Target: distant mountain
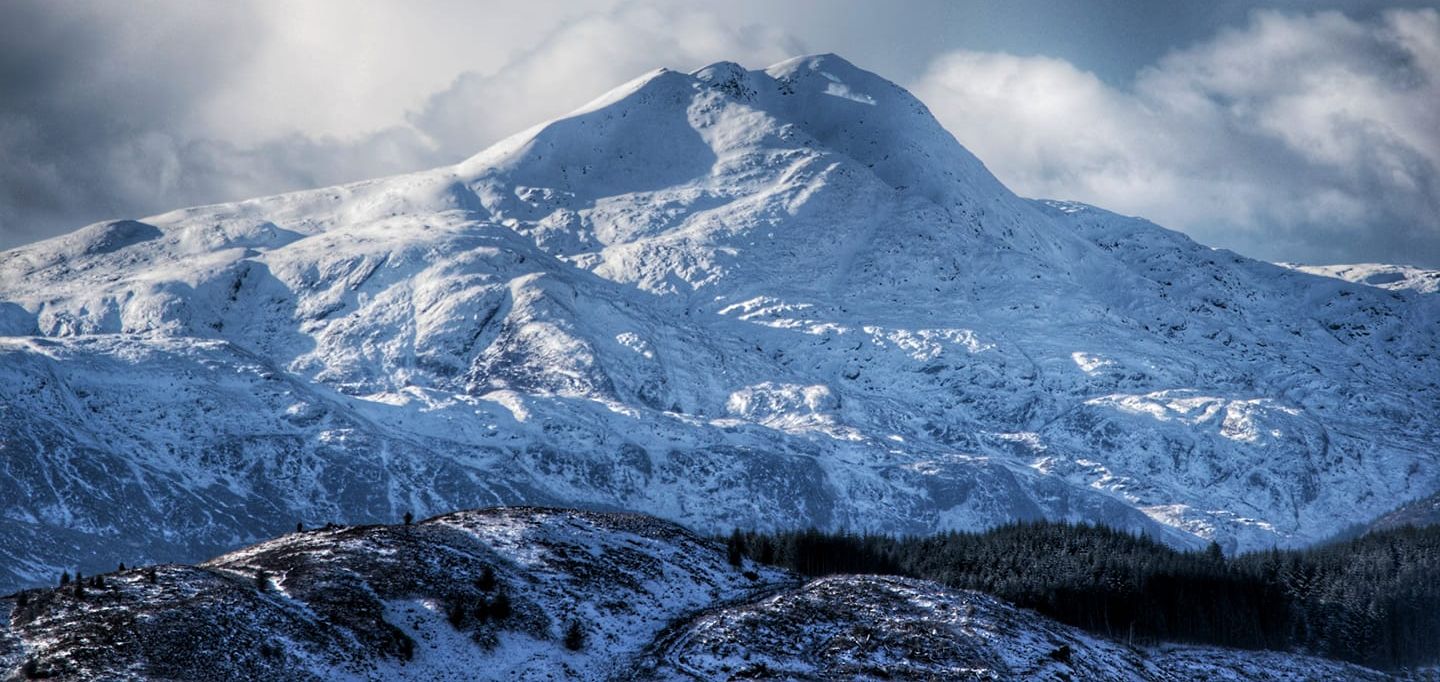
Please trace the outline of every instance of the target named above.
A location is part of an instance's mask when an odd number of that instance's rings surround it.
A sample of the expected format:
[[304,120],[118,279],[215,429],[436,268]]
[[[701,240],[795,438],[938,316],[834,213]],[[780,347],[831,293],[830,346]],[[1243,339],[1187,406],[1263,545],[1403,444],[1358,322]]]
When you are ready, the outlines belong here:
[[1327,276],[1395,291],[1406,290],[1429,294],[1440,292],[1440,271],[1398,265],[1378,264],[1303,265],[1283,263],[1281,265],[1312,274]]
[[1350,534],[1357,535],[1370,530],[1380,530],[1411,526],[1419,527],[1440,524],[1440,492],[1426,497],[1406,503],[1362,526]]
[[96,225],[0,256],[0,587],[50,583],[63,568],[106,569],[118,561],[197,560],[305,523],[372,522],[502,502],[644,511],[708,530],[807,526],[921,532],[1041,518],[1097,521],[1193,547],[1213,538],[1230,550],[1307,544],[1440,488],[1440,297],[1301,272],[1208,248],[1147,222],[1078,204],[1024,199],[1007,190],[904,89],[828,54],[751,71],[723,62],[689,74],[662,70],[643,75],[572,114],[525,131],[452,168]]
[[413,525],[334,527],[294,533],[193,566],[169,565],[106,573],[60,588],[37,589],[0,599],[0,674],[9,679],[56,677],[68,680],[589,680],[781,679],[804,680],[954,679],[1102,679],[1109,680],[1318,679],[1383,680],[1389,677],[1365,668],[1297,655],[1197,647],[1134,648],[1098,638],[978,593],[948,590],[930,582],[875,576],[837,576],[804,583],[788,574],[748,563],[730,565],[724,548],[671,524],[643,516],[529,508],[507,508],[454,513]]

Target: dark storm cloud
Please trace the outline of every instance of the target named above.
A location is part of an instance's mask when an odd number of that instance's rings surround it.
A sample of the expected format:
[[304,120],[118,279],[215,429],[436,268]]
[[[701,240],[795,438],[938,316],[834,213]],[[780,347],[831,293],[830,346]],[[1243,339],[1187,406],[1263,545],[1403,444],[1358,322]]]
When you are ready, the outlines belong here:
[[103,219],[141,216],[173,208],[303,188],[422,167],[435,161],[432,146],[413,130],[397,126],[354,140],[337,140],[294,133],[245,147],[212,136],[195,122],[195,107],[221,88],[263,48],[264,26],[252,7],[229,3],[168,4],[0,2],[0,163],[0,247],[12,246]]
[[[0,160],[0,233],[7,244],[55,232],[80,220],[162,205],[177,168],[161,157],[173,143],[168,132],[181,126],[189,104],[218,83],[245,54],[245,46],[238,36],[249,34],[247,13],[218,3],[202,12],[180,12],[137,4],[87,5],[20,1],[0,3]],[[183,69],[172,61],[177,53],[187,56]]]

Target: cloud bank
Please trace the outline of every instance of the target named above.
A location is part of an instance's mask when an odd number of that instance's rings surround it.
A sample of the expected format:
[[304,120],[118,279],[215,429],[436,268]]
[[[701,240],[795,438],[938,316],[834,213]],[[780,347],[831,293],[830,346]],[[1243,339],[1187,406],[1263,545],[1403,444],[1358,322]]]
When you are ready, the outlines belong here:
[[1063,60],[957,51],[937,59],[913,88],[951,131],[1017,192],[1033,196],[1077,199],[1184,230],[1198,240],[1262,258],[1318,262],[1383,261],[1440,264],[1440,11],[1388,11],[1373,22],[1360,22],[1333,11],[1298,17],[1271,12],[1256,13],[1249,24],[1169,55],[1138,74],[1130,88],[1115,88]]

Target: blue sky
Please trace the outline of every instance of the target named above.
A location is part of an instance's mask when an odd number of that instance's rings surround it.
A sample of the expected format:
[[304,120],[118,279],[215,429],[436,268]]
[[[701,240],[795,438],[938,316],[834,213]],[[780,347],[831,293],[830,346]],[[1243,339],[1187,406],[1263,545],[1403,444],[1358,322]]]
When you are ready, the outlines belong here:
[[500,137],[572,108],[657,65],[689,70],[723,58],[757,68],[796,54],[833,51],[916,92],[948,128],[1020,194],[1086,201],[1183,230],[1203,242],[1271,260],[1314,262],[1388,261],[1440,267],[1440,16],[1435,3],[1045,2],[693,2],[529,0],[524,3],[312,1],[60,3],[19,0],[0,4],[0,249],[58,234],[90,222],[427,168],[467,157]]

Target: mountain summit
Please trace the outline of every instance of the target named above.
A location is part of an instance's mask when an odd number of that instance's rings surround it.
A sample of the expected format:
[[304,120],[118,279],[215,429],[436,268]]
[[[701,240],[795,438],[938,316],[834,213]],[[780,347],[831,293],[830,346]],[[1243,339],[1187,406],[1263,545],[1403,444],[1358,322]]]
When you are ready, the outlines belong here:
[[0,587],[49,581],[62,567],[109,568],[120,560],[199,559],[303,523],[365,522],[501,503],[551,504],[642,511],[702,528],[824,526],[903,532],[978,528],[1017,518],[1102,521],[1189,547],[1214,538],[1230,550],[1308,544],[1440,489],[1440,298],[1420,290],[1381,288],[1246,259],[1145,222],[1079,204],[1023,199],[1008,191],[905,90],[832,55],[797,58],[757,72],[721,62],[689,74],[663,70],[644,75],[571,114],[518,134],[452,168],[101,224],[0,255],[0,499],[8,500],[0,543]]

